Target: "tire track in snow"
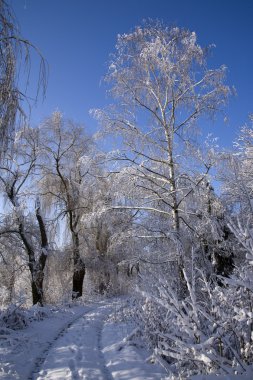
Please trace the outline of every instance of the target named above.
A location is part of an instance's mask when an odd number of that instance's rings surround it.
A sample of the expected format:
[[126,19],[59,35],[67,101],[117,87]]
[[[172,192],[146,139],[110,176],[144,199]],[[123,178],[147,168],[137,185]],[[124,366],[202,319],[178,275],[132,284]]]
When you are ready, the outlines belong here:
[[86,311],[79,312],[77,316],[76,316],[72,319],[64,324],[64,325],[57,333],[53,338],[53,339],[48,342],[46,346],[43,350],[41,354],[35,360],[33,368],[27,380],[36,380],[39,374],[40,370],[44,363],[50,351],[57,341],[59,339],[64,335],[67,331],[76,321],[92,311],[93,309],[94,308],[90,308]]
[[104,380],[114,380],[112,375],[110,371],[106,365],[106,363],[104,355],[102,351],[102,332],[104,321],[104,319],[102,320],[97,332],[98,332],[98,342],[97,342],[99,353],[101,359],[101,363],[103,366],[105,376]]
[[44,350],[42,355],[36,361],[33,372],[27,380],[49,380],[54,379],[79,380],[83,379],[92,380],[113,380],[111,373],[107,367],[101,346],[101,339],[104,322],[106,318],[112,310],[112,303],[109,304],[95,305],[81,315],[79,315],[67,324],[57,335],[54,340],[49,343],[48,347]]

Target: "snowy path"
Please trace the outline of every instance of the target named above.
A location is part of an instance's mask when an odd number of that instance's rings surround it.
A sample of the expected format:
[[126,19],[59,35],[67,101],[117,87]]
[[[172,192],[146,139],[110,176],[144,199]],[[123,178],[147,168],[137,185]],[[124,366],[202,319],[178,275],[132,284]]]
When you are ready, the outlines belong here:
[[[47,315],[44,319],[35,320],[22,330],[6,330],[0,328],[0,380],[162,380],[169,379],[161,365],[150,363],[147,359],[150,355],[140,337],[139,331],[132,322],[124,320],[119,322],[118,312],[127,301],[123,298],[114,298],[79,306],[71,305],[64,307],[43,309]],[[191,380],[230,380],[234,379],[253,380],[252,371],[242,376],[230,376],[202,375],[192,376]],[[30,310],[32,316],[34,311]]]
[[101,331],[103,326],[103,322],[106,317],[113,309],[108,305],[102,305],[85,314],[69,327],[61,337],[59,337],[49,352],[43,364],[39,373],[33,376],[33,380],[77,380],[81,379],[98,380],[112,380],[112,377],[105,364],[103,355],[101,349]]
[[[27,328],[19,330],[9,330],[7,334],[0,334],[0,380],[29,380],[33,379],[33,373],[36,372],[47,355],[48,352],[55,342],[66,330],[73,322],[91,310],[91,306],[87,306],[63,307],[61,309],[53,308],[53,312],[49,311],[49,317],[37,321],[33,321]],[[46,313],[47,315],[49,309],[45,308]]]
[[37,378],[38,376],[38,372],[39,372],[47,357],[49,352],[55,343],[60,337],[64,336],[68,329],[79,319],[85,315],[84,311],[77,313],[74,318],[69,321],[62,327],[60,329],[57,333],[57,335],[53,338],[54,339],[47,342],[46,342],[45,346],[38,357],[34,360],[34,364],[31,372],[30,375],[27,380],[32,380]]
[[[14,331],[6,339],[0,338],[0,380],[160,380],[165,378],[165,370],[159,365],[146,362],[147,357],[150,356],[139,337],[132,333],[137,327],[126,321],[120,322],[113,317],[126,301],[121,298],[116,298],[81,306],[75,306],[71,308],[55,309],[49,316],[42,320],[32,322],[25,330]],[[128,338],[134,335],[133,339]]]

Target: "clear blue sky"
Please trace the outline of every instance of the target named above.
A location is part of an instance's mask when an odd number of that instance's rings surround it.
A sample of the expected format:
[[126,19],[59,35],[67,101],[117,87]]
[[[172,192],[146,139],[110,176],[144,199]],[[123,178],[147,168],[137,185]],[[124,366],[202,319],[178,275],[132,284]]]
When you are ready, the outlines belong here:
[[[40,49],[47,60],[50,68],[49,81],[46,98],[42,104],[41,100],[32,112],[32,122],[37,123],[57,109],[61,110],[66,116],[87,125],[91,132],[96,129],[96,122],[89,117],[88,112],[90,108],[100,108],[108,103],[104,87],[100,85],[101,78],[106,72],[106,63],[114,49],[117,33],[128,33],[134,26],[139,25],[144,18],[159,18],[166,23],[188,28],[197,33],[199,43],[203,46],[213,43],[216,45],[210,63],[210,67],[217,67],[224,64],[228,67],[228,76],[227,81],[230,85],[234,85],[237,91],[237,96],[231,100],[227,110],[229,118],[229,124],[225,126],[219,121],[213,127],[213,133],[220,137],[220,143],[225,146],[229,146],[239,127],[245,123],[248,114],[253,112],[253,0],[247,0],[66,0],[8,0],[12,6],[18,20],[23,37],[28,39]],[[33,73],[30,80],[33,86]]]

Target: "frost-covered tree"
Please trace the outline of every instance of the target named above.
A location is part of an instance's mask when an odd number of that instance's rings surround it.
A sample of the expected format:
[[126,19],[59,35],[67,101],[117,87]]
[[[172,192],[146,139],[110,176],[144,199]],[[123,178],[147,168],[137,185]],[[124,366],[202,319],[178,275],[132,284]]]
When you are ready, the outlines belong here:
[[[226,70],[224,66],[214,69],[207,69],[207,51],[197,43],[196,34],[187,30],[178,28],[168,28],[158,22],[138,27],[131,33],[118,36],[116,52],[112,57],[106,80],[110,87],[109,91],[114,99],[114,104],[105,110],[94,110],[93,112],[103,125],[103,132],[120,136],[124,146],[116,158],[130,165],[129,176],[137,189],[142,189],[143,198],[137,197],[135,203],[130,206],[145,213],[154,213],[167,219],[167,232],[180,239],[183,230],[194,229],[193,214],[187,205],[187,200],[206,178],[212,166],[212,160],[204,160],[198,153],[197,136],[196,132],[206,117],[215,115],[218,110],[222,109],[227,100],[230,90],[224,83]],[[182,250],[176,248],[181,278],[183,263]]]
[[[191,256],[191,265],[184,268],[184,273],[188,291],[184,298],[180,299],[171,285],[171,281],[169,277],[154,274],[150,276],[151,280],[145,283],[150,285],[142,288],[139,307],[133,312],[138,315],[138,319],[148,343],[155,349],[155,354],[163,358],[169,371],[173,374],[172,378],[186,378],[195,374],[205,374],[216,373],[230,375],[251,374],[253,359],[253,285],[252,281],[253,255],[253,239],[251,202],[252,194],[252,125],[245,125],[235,145],[236,150],[228,154],[220,154],[222,167],[220,171],[221,195],[218,199],[209,185],[205,190],[207,183],[202,182],[198,189],[198,195],[196,199],[193,192],[188,199],[188,207],[198,207],[199,217],[194,216],[194,224],[200,240],[192,239]],[[203,247],[207,247],[207,254],[221,257],[214,264],[219,267],[215,270],[218,281],[210,281],[207,270],[200,265],[199,252]],[[234,255],[231,272],[231,253]],[[151,285],[158,279],[158,283],[155,287]]]
[[[15,298],[15,286],[17,279],[27,266],[24,264],[22,264],[22,259],[20,260],[18,253],[22,252],[22,248],[18,237],[14,234],[2,234],[0,237],[0,294],[0,300],[1,307],[11,304]],[[3,220],[3,215],[1,215],[0,219]],[[1,222],[1,231],[3,226]]]
[[121,278],[125,274],[130,273],[132,263],[135,260],[132,255],[130,247],[134,244],[133,225],[135,219],[136,211],[115,209],[114,206],[119,204],[124,198],[122,180],[122,176],[117,173],[107,173],[105,169],[101,167],[99,175],[97,175],[96,187],[93,191],[92,195],[90,212],[84,214],[82,218],[82,223],[83,233],[86,237],[88,251],[86,255],[87,269],[87,274],[91,280],[91,290],[102,294],[107,293],[117,293],[128,290],[126,283],[124,289],[120,286]]
[[52,206],[55,214],[55,219],[63,218],[66,222],[67,232],[70,236],[72,248],[73,270],[73,299],[82,296],[83,288],[83,281],[85,274],[85,264],[83,258],[81,246],[83,242],[80,232],[81,228],[81,216],[90,209],[90,183],[94,177],[90,175],[90,167],[92,160],[92,152],[93,146],[92,139],[86,136],[83,127],[64,119],[60,112],[56,112],[40,126],[41,136],[40,144],[43,151],[42,166],[43,179],[40,184],[45,205]]
[[[0,188],[2,197],[6,202],[5,213],[1,213],[0,230],[0,238],[5,240],[2,244],[6,243],[6,239],[10,242],[19,241],[19,248],[20,260],[26,263],[29,269],[31,278],[32,298],[33,304],[43,304],[43,291],[44,271],[49,250],[48,240],[45,223],[41,213],[39,198],[36,201],[34,218],[34,209],[31,213],[31,202],[34,203],[36,194],[35,190],[36,183],[34,179],[37,172],[37,161],[39,153],[38,138],[38,130],[26,127],[18,132],[13,146],[12,150],[6,154],[0,166]],[[35,216],[37,221],[37,226],[35,220]]]
[[253,118],[251,115],[249,118],[249,123],[242,128],[239,136],[234,145],[234,152],[223,154],[220,167],[219,178],[221,181],[223,199],[228,210],[234,217],[239,216],[242,223],[247,223],[250,218],[252,222],[253,212],[253,172],[252,168],[253,156],[253,130],[252,126]]
[[[145,180],[147,189],[150,189],[150,198],[157,199],[166,206],[167,213],[171,215],[173,228],[177,231],[180,225],[180,206],[184,192],[180,182],[186,174],[182,172],[181,166],[182,154],[186,154],[192,147],[195,136],[195,129],[201,117],[214,114],[218,109],[222,108],[229,94],[229,89],[224,83],[225,67],[208,70],[206,64],[206,51],[197,44],[195,33],[183,29],[166,27],[159,23],[136,28],[133,33],[119,35],[115,54],[112,58],[106,78],[110,85],[110,93],[115,99],[114,105],[108,110],[94,110],[95,115],[103,124],[107,132],[120,134],[127,150],[120,158],[130,161],[137,169],[136,177]],[[144,207],[148,210],[148,204]]]
[[[29,80],[31,51],[36,51],[38,57],[40,61],[39,64],[38,90],[41,89],[44,94],[46,87],[46,66],[45,61],[37,48],[32,43],[21,36],[17,25],[17,21],[8,2],[4,0],[0,0],[0,160],[8,149],[12,144],[17,122],[19,118],[24,116],[24,108],[22,104],[27,99],[26,94],[26,90]],[[19,81],[19,77],[20,73],[27,76],[25,80]],[[26,66],[27,74],[19,70]],[[24,82],[24,86],[20,85]]]
[[[234,239],[238,240],[238,233],[234,233],[235,231],[245,229],[245,230],[250,229],[253,221],[253,172],[252,168],[253,152],[253,139],[252,116],[250,116],[249,121],[241,130],[238,138],[235,142],[233,151],[222,153],[219,165],[218,179],[220,180],[221,188],[221,199],[223,203],[226,221],[227,225],[233,225],[232,232],[230,227],[230,233],[234,235]],[[240,262],[240,247],[237,247],[237,253],[236,257],[238,266],[238,259]]]

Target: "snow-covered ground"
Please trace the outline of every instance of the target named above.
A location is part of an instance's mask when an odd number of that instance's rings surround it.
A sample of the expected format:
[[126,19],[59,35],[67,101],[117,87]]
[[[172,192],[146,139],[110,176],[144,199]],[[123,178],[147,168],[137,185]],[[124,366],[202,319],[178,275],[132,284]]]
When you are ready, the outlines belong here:
[[44,320],[34,321],[26,328],[14,331],[1,329],[0,334],[0,380],[10,380],[14,379],[27,380],[77,380],[81,379],[92,380],[152,380],[165,379],[165,370],[159,365],[145,360],[151,355],[143,347],[134,326],[129,323],[117,321],[113,316],[122,303],[121,299],[115,299],[94,303],[87,305],[61,309],[53,308]]
[[[0,326],[0,380],[130,380],[162,380],[170,379],[163,366],[149,359],[151,354],[145,349],[138,330],[131,322],[116,318],[118,311],[124,303],[124,299],[118,298],[91,303],[83,306],[69,306],[58,308],[32,308],[29,313],[38,320],[33,320],[28,326],[22,329],[14,330]],[[199,375],[191,377],[191,380],[253,380],[253,373],[249,372],[243,376],[231,376]],[[44,317],[41,313],[45,313]],[[22,324],[22,320],[18,321]]]
[[215,374],[211,375],[199,375],[193,376],[188,380],[253,380],[253,375],[252,371],[249,371],[247,374],[243,375],[230,375],[216,376]]

